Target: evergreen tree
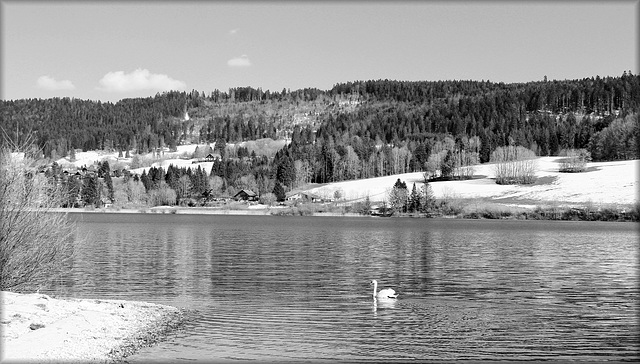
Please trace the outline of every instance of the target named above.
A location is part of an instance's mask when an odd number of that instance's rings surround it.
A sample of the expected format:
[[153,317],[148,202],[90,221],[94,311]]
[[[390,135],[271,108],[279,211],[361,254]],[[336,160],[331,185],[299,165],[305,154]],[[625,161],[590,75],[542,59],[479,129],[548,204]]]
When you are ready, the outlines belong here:
[[100,193],[101,189],[99,183],[97,175],[90,174],[92,175],[87,175],[84,179],[81,193],[81,197],[86,206],[94,206],[98,207],[100,205],[101,199]]
[[112,179],[110,173],[106,173],[105,175],[104,173],[104,181],[107,188],[108,196],[107,196],[111,202],[115,202],[114,193],[114,189]]
[[280,202],[284,201],[286,198],[285,190],[284,189],[280,183],[280,181],[276,180],[276,182],[273,191],[272,191],[275,196],[277,201]]
[[149,176],[148,174],[151,189],[156,189],[160,188],[161,183],[166,181],[165,180],[165,173],[163,168],[161,167],[153,167],[149,169]]
[[165,175],[165,181],[171,189],[177,191],[178,183],[180,176],[179,170],[172,164],[170,164],[167,169],[167,171]]
[[394,211],[405,212],[407,211],[407,204],[409,195],[406,186],[406,182],[402,181],[398,178],[388,196],[390,206]]
[[226,140],[222,138],[218,138],[215,143],[215,148],[213,149],[217,150],[223,160],[226,158]]
[[[151,188],[151,181],[145,170],[143,170],[143,172],[141,176],[140,177],[140,181],[142,182],[146,192],[148,192]],[[135,176],[134,179],[135,181]]]
[[98,171],[97,171],[99,179],[100,178],[104,178],[105,176],[106,175],[111,173],[110,168],[109,162],[105,160],[102,163],[98,162]]
[[278,164],[276,172],[276,176],[277,180],[281,182],[285,186],[292,187],[293,183],[295,180],[295,171],[293,163],[287,152],[287,154],[280,159],[280,163]]
[[455,161],[454,154],[451,150],[447,150],[446,154],[440,167],[441,171],[442,177],[449,178],[451,178],[454,170],[455,168]]
[[405,189],[406,191],[407,187],[406,182],[400,180],[400,178],[398,178],[396,182],[395,182],[393,187],[396,188],[401,189]]
[[409,199],[409,211],[412,212],[416,212],[421,210],[421,200],[420,195],[417,190],[415,182],[414,181],[411,193]]

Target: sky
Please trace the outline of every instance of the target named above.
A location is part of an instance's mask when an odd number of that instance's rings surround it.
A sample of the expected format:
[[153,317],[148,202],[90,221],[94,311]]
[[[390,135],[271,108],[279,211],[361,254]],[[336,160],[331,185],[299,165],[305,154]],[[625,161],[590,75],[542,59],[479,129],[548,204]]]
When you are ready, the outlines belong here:
[[506,83],[548,80],[581,79],[587,77],[620,76],[625,70],[638,74],[638,1],[388,1],[240,1],[34,1],[0,0],[1,75],[0,96],[4,99],[67,97],[115,102],[123,98],[151,96],[169,90],[226,91],[230,88],[250,86],[275,91],[314,88],[329,90],[336,84],[350,81],[386,79],[415,81],[462,80],[486,80]]

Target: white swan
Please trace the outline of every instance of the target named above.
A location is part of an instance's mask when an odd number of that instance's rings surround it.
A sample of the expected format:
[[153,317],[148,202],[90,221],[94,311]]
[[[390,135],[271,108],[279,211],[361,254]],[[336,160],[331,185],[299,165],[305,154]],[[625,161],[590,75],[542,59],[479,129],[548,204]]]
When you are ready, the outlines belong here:
[[383,289],[378,292],[377,291],[377,280],[372,280],[371,283],[373,286],[373,296],[375,300],[375,298],[382,299],[394,299],[398,297],[398,295],[393,289],[387,288]]

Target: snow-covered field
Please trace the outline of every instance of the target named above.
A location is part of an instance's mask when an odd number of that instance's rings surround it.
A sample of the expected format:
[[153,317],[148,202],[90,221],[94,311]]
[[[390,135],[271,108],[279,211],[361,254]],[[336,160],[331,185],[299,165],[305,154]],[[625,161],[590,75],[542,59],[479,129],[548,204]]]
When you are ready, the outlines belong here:
[[[538,161],[537,182],[532,185],[499,185],[494,182],[493,166],[489,164],[475,166],[476,179],[461,181],[432,182],[431,186],[436,197],[463,198],[478,198],[500,203],[531,205],[538,203],[555,204],[633,204],[637,201],[639,184],[638,164],[639,160],[588,163],[586,172],[578,173],[559,173],[559,157],[539,157]],[[415,172],[375,178],[331,183],[311,188],[307,190],[323,197],[334,197],[335,190],[339,190],[342,197],[347,200],[363,199],[368,196],[373,201],[383,201],[398,178],[405,182],[410,191],[414,182],[417,189],[422,186],[422,173]],[[179,158],[187,155],[191,155],[197,145],[184,145],[178,147],[177,152],[165,153],[164,157],[150,165],[166,168],[170,165],[195,168],[199,165],[208,172],[212,167],[212,162],[193,164],[191,160]],[[117,158],[117,153],[108,153],[95,151],[77,153],[75,162],[71,163],[66,157],[57,161],[60,165],[78,167],[91,165],[96,161],[108,160],[110,164],[121,163],[127,165],[131,163],[131,158]],[[147,167],[130,170],[134,173],[141,173]],[[151,158],[150,154],[144,158]]]
[[[178,146],[176,152],[166,152],[159,158],[154,158],[151,153],[141,156],[142,159],[146,159],[151,161],[150,165],[156,167],[162,167],[166,170],[167,167],[172,164],[178,167],[192,167],[197,168],[198,165],[210,172],[213,162],[208,162],[193,164],[191,159],[185,159],[182,157],[191,156],[198,145],[193,144],[191,145],[184,145]],[[98,161],[108,161],[111,167],[120,163],[129,166],[134,158],[128,158],[118,157],[118,152],[90,151],[85,152],[77,152],[75,161],[71,162],[68,157],[55,161],[64,168],[81,168],[84,166],[89,166],[94,164]],[[131,173],[141,174],[144,169],[148,171],[149,167],[130,169]]]
[[[534,205],[538,203],[555,204],[634,204],[637,200],[637,193],[639,185],[638,160],[611,162],[588,163],[586,172],[578,173],[559,173],[559,157],[540,157],[538,161],[537,182],[532,185],[499,185],[495,183],[492,164],[479,165],[475,167],[475,175],[483,177],[464,181],[431,182],[431,186],[436,197],[465,198],[478,198],[511,204]],[[414,182],[417,189],[422,186],[422,173],[417,172],[362,180],[338,182],[314,188],[310,191],[321,196],[333,196],[335,190],[340,190],[343,197],[348,200],[368,197],[373,201],[383,201],[398,178],[406,183],[410,191]]]

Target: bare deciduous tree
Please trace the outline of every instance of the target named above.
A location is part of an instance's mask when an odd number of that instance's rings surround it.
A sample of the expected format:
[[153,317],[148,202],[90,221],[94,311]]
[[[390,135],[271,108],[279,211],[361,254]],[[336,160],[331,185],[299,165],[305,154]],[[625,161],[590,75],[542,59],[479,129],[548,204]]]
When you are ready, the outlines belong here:
[[496,184],[532,184],[535,180],[535,175],[537,168],[536,156],[534,152],[521,146],[508,145],[510,146],[498,147],[491,155],[490,161],[495,164],[494,168]]
[[585,149],[571,149],[567,150],[561,150],[560,155],[566,157],[560,160],[559,172],[581,172],[585,171],[587,163],[591,160],[590,152]]
[[67,219],[66,214],[52,211],[60,203],[55,198],[62,198],[62,193],[57,193],[56,187],[45,178],[39,175],[34,167],[34,160],[24,153],[12,153],[8,149],[0,150],[0,290],[33,290],[44,286],[63,272],[67,261],[73,254],[73,242],[69,239],[74,230],[73,226]]

